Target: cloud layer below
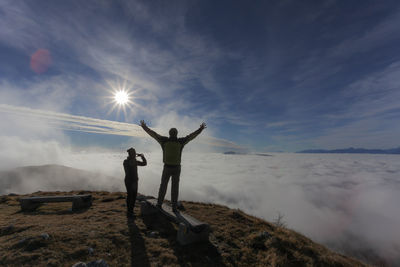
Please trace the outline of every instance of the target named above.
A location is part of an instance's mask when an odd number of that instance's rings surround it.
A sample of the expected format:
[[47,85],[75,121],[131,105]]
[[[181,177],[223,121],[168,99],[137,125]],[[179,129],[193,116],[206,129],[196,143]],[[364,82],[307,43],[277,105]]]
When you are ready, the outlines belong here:
[[[251,155],[227,155],[212,153],[186,153],[183,158],[183,165],[180,188],[180,199],[222,204],[234,208],[239,208],[250,214],[272,221],[281,213],[289,228],[296,230],[319,242],[339,251],[371,261],[382,258],[392,265],[398,264],[400,259],[400,235],[398,229],[400,218],[397,205],[400,201],[399,191],[400,187],[400,164],[396,155],[331,155],[275,154],[270,157]],[[24,165],[38,164],[38,160],[44,163],[55,163],[100,173],[104,176],[112,176],[117,179],[102,179],[98,181],[88,181],[84,183],[89,190],[119,190],[124,191],[122,162],[125,157],[122,153],[97,152],[73,153],[64,150],[55,143],[40,147],[46,152],[53,151],[53,156],[46,159],[20,158],[19,162]],[[162,168],[161,152],[146,153],[149,165],[139,169],[139,191],[144,194],[156,196],[158,189]],[[75,189],[75,184],[68,185],[63,181],[63,188],[54,181],[50,184],[40,184],[41,179],[36,183],[29,181],[30,187],[10,185],[3,193],[15,192],[22,193],[39,190],[66,190]],[[95,180],[96,175],[88,179]]]

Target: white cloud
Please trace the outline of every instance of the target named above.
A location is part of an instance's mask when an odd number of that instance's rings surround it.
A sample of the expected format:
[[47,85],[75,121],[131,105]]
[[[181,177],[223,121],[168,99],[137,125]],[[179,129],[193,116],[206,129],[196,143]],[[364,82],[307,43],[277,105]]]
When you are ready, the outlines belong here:
[[[180,199],[222,204],[234,208],[240,208],[246,212],[271,221],[276,217],[278,212],[282,213],[289,227],[335,249],[370,259],[377,255],[393,264],[398,262],[400,239],[397,229],[400,222],[398,210],[400,184],[398,178],[400,165],[396,155],[333,155],[275,154],[271,157],[244,155],[227,155],[212,153],[183,153]],[[66,149],[62,149],[54,162],[115,177],[107,189],[107,181],[101,181],[101,187],[107,190],[124,190],[122,162],[127,153],[98,153],[94,152],[80,153],[72,153]],[[145,153],[149,166],[139,168],[139,192],[146,194],[156,196],[159,186],[162,167],[162,154],[158,151],[153,153]],[[42,184],[42,190],[54,190],[58,185],[54,183],[50,185]],[[68,184],[64,183],[60,190],[69,190]],[[94,182],[89,181],[85,183],[89,187]],[[42,160],[48,164],[52,161]],[[168,190],[167,199],[171,195]],[[52,150],[50,144],[47,149]]]
[[319,242],[336,245],[343,240],[352,245],[365,249],[369,247],[380,256],[391,260],[400,251],[394,248],[400,244],[400,237],[396,233],[400,218],[395,205],[400,199],[397,193],[400,187],[397,177],[400,167],[396,156],[352,155],[317,155],[275,154],[271,157],[243,156],[211,155],[187,155],[184,162],[181,183],[181,195],[184,199],[225,204],[233,208],[239,208],[270,221],[274,219],[278,211],[284,214],[289,227],[299,231]]
[[347,39],[332,48],[332,57],[347,57],[354,54],[359,53],[363,53],[379,48],[384,44],[386,44],[397,39],[398,26],[400,22],[400,10],[395,10],[391,16],[387,16],[383,21],[371,28],[365,31],[360,32],[360,34],[356,35],[352,38]]
[[[38,48],[45,47],[50,50],[55,49],[54,53],[61,54],[61,49],[66,53],[71,54],[73,59],[94,70],[100,75],[103,80],[109,81],[114,79],[127,80],[135,89],[139,89],[144,93],[146,100],[146,117],[155,118],[165,112],[166,106],[165,101],[179,111],[186,106],[196,106],[195,112],[199,114],[216,113],[220,117],[229,119],[234,112],[229,109],[220,109],[226,102],[225,96],[222,92],[222,87],[214,79],[214,70],[218,63],[227,58],[235,57],[231,52],[223,50],[211,39],[196,33],[185,27],[185,12],[189,5],[167,5],[167,10],[161,9],[153,9],[146,4],[126,2],[122,3],[126,18],[129,19],[129,24],[117,23],[106,16],[100,17],[95,15],[90,3],[74,3],[76,11],[68,16],[60,15],[61,10],[50,5],[43,9],[30,7],[28,3],[21,2],[15,5],[10,2],[3,2],[0,7],[6,15],[0,19],[3,31],[0,30],[0,40],[28,55],[32,53]],[[210,105],[200,105],[187,100],[183,92],[191,81],[198,81],[204,88],[207,98],[218,101],[219,105],[210,109]],[[57,62],[57,67],[64,73],[69,73],[72,67],[63,62]],[[94,94],[98,94],[91,83],[85,88]],[[137,29],[150,26],[149,30],[146,34],[140,33]],[[169,46],[162,46],[156,41],[160,37]],[[104,4],[97,7],[107,13],[108,7]],[[6,31],[9,29],[20,29],[13,32]],[[71,79],[79,78],[78,74]],[[87,106],[81,109],[90,110]],[[100,80],[96,87],[104,81]],[[83,91],[75,94],[82,95]],[[76,88],[73,84],[69,88]]]
[[[9,114],[22,116],[23,123],[25,127],[32,127],[42,129],[29,122],[29,118],[33,117],[46,125],[46,130],[43,130],[44,132],[49,128],[74,131],[85,132],[96,134],[104,134],[124,136],[141,137],[150,138],[139,125],[92,118],[48,111],[0,104],[0,112]],[[175,113],[168,114],[165,114],[158,119],[157,126],[167,131],[174,126],[184,130],[180,135],[186,135],[198,128],[201,122],[194,127],[195,124],[192,117],[186,116],[179,116]],[[208,136],[208,137],[200,139],[200,142],[211,147],[215,146],[220,147],[235,148],[239,149],[240,147],[232,142],[229,141]],[[4,130],[10,126],[3,122]],[[162,134],[168,136],[168,133],[161,133],[159,129],[154,129]],[[193,130],[188,131],[189,128]]]
[[51,141],[39,141],[34,139],[11,136],[1,136],[0,141],[0,170],[10,169],[21,166],[51,164],[61,163],[62,156],[64,150],[58,141],[53,140]]
[[367,76],[355,81],[347,87],[343,94],[346,97],[350,99],[354,99],[352,105],[348,108],[344,114],[348,117],[365,118],[380,115],[386,112],[400,110],[400,104],[398,100],[400,97],[400,92],[399,88],[400,82],[400,62],[396,62],[391,64],[382,70],[372,73]]

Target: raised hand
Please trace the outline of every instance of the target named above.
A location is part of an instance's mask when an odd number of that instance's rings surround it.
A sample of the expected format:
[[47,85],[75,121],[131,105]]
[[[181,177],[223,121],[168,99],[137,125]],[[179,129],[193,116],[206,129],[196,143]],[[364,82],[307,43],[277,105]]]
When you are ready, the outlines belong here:
[[140,124],[142,127],[146,127],[147,126],[144,120],[142,120],[141,119]]
[[204,122],[200,125],[200,129],[202,129],[202,130],[206,128],[207,128],[206,123]]

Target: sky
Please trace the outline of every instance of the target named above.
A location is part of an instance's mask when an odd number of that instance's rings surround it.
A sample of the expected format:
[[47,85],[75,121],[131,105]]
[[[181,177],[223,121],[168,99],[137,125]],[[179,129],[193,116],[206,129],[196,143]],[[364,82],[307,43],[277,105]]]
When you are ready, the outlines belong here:
[[[272,151],[294,151],[316,148],[332,149],[350,147],[379,148],[399,147],[400,119],[400,3],[395,1],[240,1],[20,1],[2,0],[0,4],[0,134],[11,138],[51,140],[78,147],[93,146],[112,148],[123,148],[132,140],[130,135],[143,139],[137,124],[142,119],[165,135],[171,127],[177,127],[182,135],[190,133],[204,121],[209,125],[200,142],[226,150],[241,149],[261,152]],[[113,107],[112,98],[114,92],[122,89],[129,91],[132,103],[124,111]]]

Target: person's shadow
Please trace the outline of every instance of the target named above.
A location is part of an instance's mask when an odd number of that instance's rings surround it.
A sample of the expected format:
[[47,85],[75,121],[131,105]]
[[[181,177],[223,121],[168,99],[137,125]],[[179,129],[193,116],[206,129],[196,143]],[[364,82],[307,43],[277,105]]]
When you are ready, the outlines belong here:
[[131,245],[131,266],[150,266],[150,264],[147,256],[145,244],[139,229],[135,223],[134,219],[127,218],[127,223],[129,230],[129,237]]

